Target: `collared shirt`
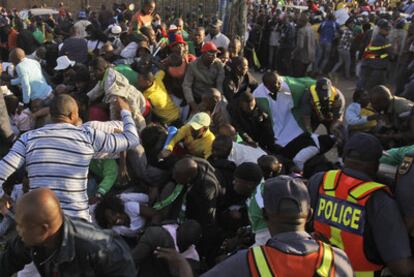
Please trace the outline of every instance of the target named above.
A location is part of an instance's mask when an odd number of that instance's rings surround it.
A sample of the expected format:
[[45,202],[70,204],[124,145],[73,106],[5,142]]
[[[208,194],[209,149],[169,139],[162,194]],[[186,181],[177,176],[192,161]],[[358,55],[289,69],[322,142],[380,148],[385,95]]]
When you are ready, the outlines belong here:
[[255,148],[251,146],[246,145],[233,142],[233,146],[230,155],[228,156],[228,160],[233,161],[237,166],[245,162],[250,162],[257,163],[257,161],[261,156],[266,155],[266,151],[265,153],[260,147]]
[[43,75],[42,70],[40,64],[36,61],[28,58],[24,58],[16,67],[18,78],[11,80],[11,85],[21,85],[23,97],[23,101],[26,105],[32,100],[39,99],[43,100],[47,98],[52,91],[52,89],[47,82]]
[[183,141],[185,147],[191,155],[207,159],[211,155],[212,151],[212,145],[215,139],[214,134],[208,129],[201,138],[194,139],[191,132],[192,128],[188,123],[178,130],[177,134],[173,138],[169,144],[167,145],[166,149],[172,151],[178,142]]
[[219,59],[215,59],[212,64],[208,67],[203,63],[201,57],[195,61],[188,64],[187,71],[182,85],[183,89],[184,96],[188,104],[195,101],[200,103],[201,97],[205,91],[211,88],[215,88],[222,92],[223,90],[223,83],[225,75],[224,72],[224,66]]
[[[121,152],[138,145],[139,140],[135,126],[129,111],[123,110],[121,114],[124,125],[124,132],[119,134],[108,134],[85,126],[77,127],[67,123],[49,124],[42,128],[27,132],[18,139],[9,152],[0,162],[0,186],[14,172],[25,164],[28,174],[31,189],[42,187],[47,187],[54,191],[60,202],[65,213],[70,216],[83,218],[89,221],[88,198],[86,190],[89,164],[96,152]],[[2,189],[0,194],[4,195]]]
[[204,41],[207,42],[213,42],[216,46],[217,48],[221,47],[227,50],[230,42],[230,39],[225,35],[220,32],[221,33],[219,33],[213,37],[209,34],[205,37]]
[[270,110],[272,115],[273,121],[273,130],[275,137],[276,143],[282,146],[285,146],[294,139],[303,133],[303,130],[301,129],[292,112],[292,108],[294,107],[294,104],[290,89],[285,81],[282,81],[282,85],[280,90],[277,94],[276,101],[270,96],[270,92],[263,83],[255,90],[253,94],[258,100],[261,98],[267,101]]
[[162,70],[155,75],[154,83],[147,89],[143,93],[145,98],[149,100],[154,113],[160,118],[162,123],[167,124],[177,121],[180,117],[180,111],[173,101],[164,84],[163,81],[165,74],[166,73]]

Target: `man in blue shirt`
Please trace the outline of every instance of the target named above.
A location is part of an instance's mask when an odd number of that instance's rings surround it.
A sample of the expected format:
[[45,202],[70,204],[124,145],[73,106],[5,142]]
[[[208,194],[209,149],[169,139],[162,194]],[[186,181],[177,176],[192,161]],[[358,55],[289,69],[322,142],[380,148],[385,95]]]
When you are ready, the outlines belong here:
[[27,58],[26,58],[24,50],[19,48],[15,48],[17,49],[12,50],[9,56],[10,61],[14,64],[16,68],[17,78],[11,80],[11,85],[20,85],[22,90],[23,100],[24,104],[29,104],[30,100],[40,99],[45,101],[45,104],[50,101],[53,95],[51,86],[47,82],[42,72],[41,65],[37,61]]
[[322,73],[328,62],[332,48],[332,44],[335,38],[340,26],[335,21],[334,14],[330,13],[327,17],[321,24],[317,32],[320,34],[320,48],[318,53],[317,62],[317,68],[320,74]]

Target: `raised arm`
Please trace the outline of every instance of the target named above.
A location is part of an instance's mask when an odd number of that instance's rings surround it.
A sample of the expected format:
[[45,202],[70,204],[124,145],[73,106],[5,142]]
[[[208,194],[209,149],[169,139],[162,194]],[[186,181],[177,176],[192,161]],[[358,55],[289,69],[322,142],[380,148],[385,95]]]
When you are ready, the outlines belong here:
[[25,163],[26,143],[27,136],[23,135],[21,138],[16,141],[12,147],[9,152],[0,162],[0,198],[3,197],[4,193],[3,189],[1,188],[3,183],[7,180],[7,178],[23,165]]
[[111,134],[107,134],[99,130],[89,129],[89,135],[95,152],[109,152],[116,153],[124,151],[135,147],[140,143],[135,124],[132,118],[128,103],[122,98],[118,97],[116,100],[121,116],[122,121],[124,126],[122,133]]
[[29,79],[27,72],[20,67],[18,65],[16,68],[17,75],[18,75],[20,79],[20,83],[22,91],[23,99],[24,104],[28,104],[30,102],[31,90]]

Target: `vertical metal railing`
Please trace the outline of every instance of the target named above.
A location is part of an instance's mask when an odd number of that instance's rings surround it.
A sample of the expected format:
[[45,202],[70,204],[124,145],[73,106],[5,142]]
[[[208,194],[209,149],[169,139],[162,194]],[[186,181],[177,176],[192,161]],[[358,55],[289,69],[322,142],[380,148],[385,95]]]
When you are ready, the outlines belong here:
[[[192,21],[200,19],[198,18],[203,18],[203,20],[210,18],[215,15],[216,15],[218,7],[218,0],[161,0],[157,0],[157,11],[161,16],[164,19],[168,21],[176,18],[181,17],[186,21]],[[140,3],[142,6],[143,0],[141,0]],[[166,23],[171,23],[170,21]],[[168,9],[165,8],[168,7]]]

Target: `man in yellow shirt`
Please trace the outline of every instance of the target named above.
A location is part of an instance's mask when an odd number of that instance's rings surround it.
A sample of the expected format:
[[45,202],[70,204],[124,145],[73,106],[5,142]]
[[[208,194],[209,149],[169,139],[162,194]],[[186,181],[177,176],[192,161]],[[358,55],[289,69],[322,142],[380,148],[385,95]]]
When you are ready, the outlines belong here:
[[164,149],[160,154],[160,158],[163,159],[169,156],[177,143],[183,141],[185,149],[192,155],[203,158],[207,159],[211,155],[213,142],[215,139],[214,135],[209,129],[211,122],[210,116],[207,113],[201,112],[194,115],[188,123],[179,129],[177,133],[170,142]]
[[156,73],[155,77],[151,72],[147,73],[139,74],[138,79],[138,85],[139,89],[143,92],[144,97],[151,103],[151,107],[153,112],[159,119],[161,123],[169,125],[176,125],[180,126],[179,120],[180,118],[180,109],[176,106],[168,92],[163,82],[163,79],[165,75],[164,71],[161,70]]

